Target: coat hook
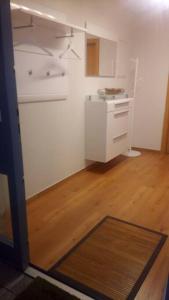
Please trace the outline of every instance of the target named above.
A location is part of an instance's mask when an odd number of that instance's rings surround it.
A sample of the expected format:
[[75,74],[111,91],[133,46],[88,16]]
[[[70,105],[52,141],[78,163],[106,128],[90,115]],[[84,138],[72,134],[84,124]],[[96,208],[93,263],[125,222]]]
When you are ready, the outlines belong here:
[[29,76],[32,76],[33,72],[32,70],[29,70],[28,73]]

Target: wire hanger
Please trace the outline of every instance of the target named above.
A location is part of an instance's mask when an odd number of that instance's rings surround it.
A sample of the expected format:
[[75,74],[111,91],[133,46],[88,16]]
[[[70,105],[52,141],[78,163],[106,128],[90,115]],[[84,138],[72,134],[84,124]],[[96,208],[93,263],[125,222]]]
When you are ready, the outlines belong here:
[[26,43],[18,43],[14,44],[14,47],[15,51],[20,52],[32,54],[44,56],[48,56],[52,57],[54,56],[52,52],[44,47],[38,45],[34,43],[31,43],[32,45],[37,47],[38,48],[43,51],[43,53],[29,50],[19,49],[16,48],[17,46],[26,45]]
[[[38,52],[29,50],[18,49],[15,47],[28,44],[24,42],[17,42],[19,43],[15,43],[14,46],[15,51],[27,53],[39,55],[46,56],[50,56],[50,57],[54,56],[52,52],[44,47],[43,46],[39,46],[36,42],[29,43],[30,44],[32,44],[32,45],[37,47],[38,48],[44,52],[42,53]],[[34,28],[35,26],[33,18],[33,16],[30,16],[30,24],[26,25],[18,26],[13,27],[14,30],[26,29],[30,28]]]
[[72,42],[71,38],[74,37],[73,33],[73,29],[71,29],[71,36],[64,36],[66,37],[64,38],[69,37],[69,42],[66,48],[59,56],[60,59],[72,59],[70,58],[66,58],[65,55],[65,54],[69,52],[73,53],[73,54],[76,58],[81,59],[80,55],[74,50],[72,46]]
[[[50,56],[50,57],[54,56],[51,51],[45,48],[45,47],[40,46],[35,42],[30,43],[35,46],[44,52],[42,53],[29,50],[18,49],[15,47],[19,46],[28,44],[29,43],[19,42],[19,43],[15,43],[14,46],[15,51],[27,53],[33,54],[46,56]],[[30,17],[30,23],[26,25],[17,26],[13,27],[13,30],[19,30],[24,29],[35,28],[34,19],[32,15]]]
[[65,55],[66,53],[71,52],[73,53],[76,58],[81,59],[81,58],[77,52],[73,49],[71,45],[73,43],[69,42],[69,45],[68,43],[66,50],[65,48],[64,52],[62,52],[59,56],[60,59],[65,59],[66,58]]

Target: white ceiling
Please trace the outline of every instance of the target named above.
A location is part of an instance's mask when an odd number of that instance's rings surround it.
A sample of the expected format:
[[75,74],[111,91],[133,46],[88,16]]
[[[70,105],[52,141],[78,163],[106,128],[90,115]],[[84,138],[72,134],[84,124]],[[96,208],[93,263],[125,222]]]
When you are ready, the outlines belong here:
[[123,16],[129,19],[135,20],[146,18],[152,15],[157,15],[169,12],[169,0],[91,0],[84,0],[84,5],[90,6],[94,9],[96,9],[101,12],[105,15],[110,16],[114,16],[114,13],[119,16]]
[[148,25],[149,27],[149,22],[152,20],[158,23],[162,23],[169,28],[169,0],[91,0],[83,0],[84,6],[88,8],[88,11],[97,11],[97,15],[102,19],[102,24],[104,24],[104,20],[109,20],[109,24],[111,24],[112,28],[116,26],[122,27],[128,29],[131,33],[137,26]]

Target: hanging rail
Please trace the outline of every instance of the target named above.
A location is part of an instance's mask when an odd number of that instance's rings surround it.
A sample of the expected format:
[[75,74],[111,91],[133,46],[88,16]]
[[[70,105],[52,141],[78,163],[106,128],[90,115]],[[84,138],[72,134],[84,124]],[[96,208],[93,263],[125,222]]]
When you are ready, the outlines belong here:
[[34,16],[30,16],[30,24],[26,25],[16,26],[13,27],[13,30],[17,30],[30,28],[34,28],[33,17]]
[[57,39],[68,38],[73,38],[74,37],[74,33],[73,28],[71,28],[70,33],[69,35],[63,35],[54,37]]
[[35,46],[44,52],[42,53],[34,51],[21,49],[17,49],[16,46],[25,45],[24,43],[20,43],[15,45],[14,46],[14,50],[18,52],[22,52],[25,53],[38,55],[45,56],[53,57],[54,55],[47,49],[43,47],[36,45]]

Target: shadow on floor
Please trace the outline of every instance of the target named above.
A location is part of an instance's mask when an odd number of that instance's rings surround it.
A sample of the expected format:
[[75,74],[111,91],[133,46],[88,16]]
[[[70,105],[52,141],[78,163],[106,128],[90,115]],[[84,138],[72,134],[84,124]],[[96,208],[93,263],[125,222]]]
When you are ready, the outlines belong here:
[[33,280],[32,278],[24,274],[5,264],[1,262],[0,263],[0,300],[14,300],[17,295],[27,288],[27,287]]

